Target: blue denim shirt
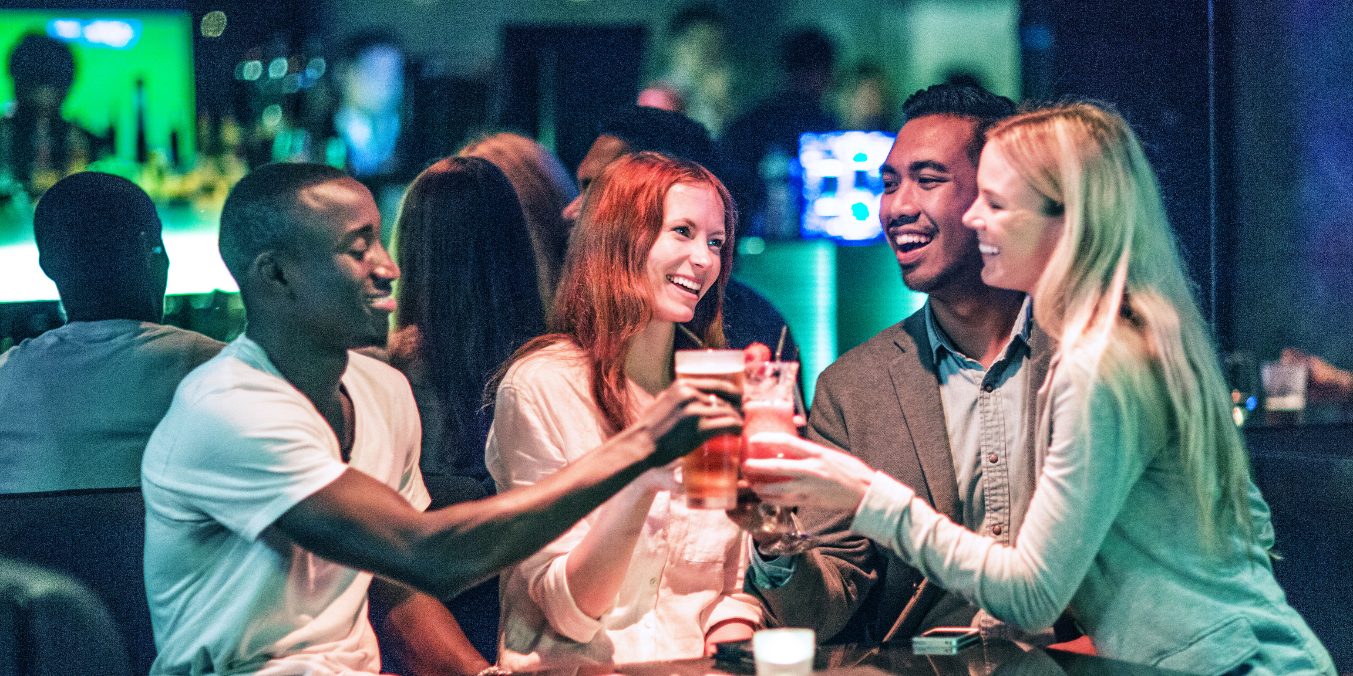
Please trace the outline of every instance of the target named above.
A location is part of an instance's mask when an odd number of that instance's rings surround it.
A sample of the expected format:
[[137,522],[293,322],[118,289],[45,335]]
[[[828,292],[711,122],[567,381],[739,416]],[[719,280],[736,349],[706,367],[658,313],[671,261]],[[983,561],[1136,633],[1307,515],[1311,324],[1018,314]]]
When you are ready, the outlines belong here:
[[[1025,397],[1029,389],[1027,364],[1032,316],[1031,301],[1026,297],[1011,331],[1010,338],[1000,357],[988,368],[961,353],[937,323],[932,306],[926,302],[925,315],[929,345],[939,372],[939,386],[961,502],[965,526],[1007,544],[1013,542],[1020,525],[1012,523],[1012,504],[1028,504],[1032,487],[1011,479],[1011,468],[1034,460],[1025,457],[1028,436],[1026,407],[1034,405]],[[759,588],[776,588],[786,583],[794,571],[794,557],[763,558],[753,545],[750,572]]]

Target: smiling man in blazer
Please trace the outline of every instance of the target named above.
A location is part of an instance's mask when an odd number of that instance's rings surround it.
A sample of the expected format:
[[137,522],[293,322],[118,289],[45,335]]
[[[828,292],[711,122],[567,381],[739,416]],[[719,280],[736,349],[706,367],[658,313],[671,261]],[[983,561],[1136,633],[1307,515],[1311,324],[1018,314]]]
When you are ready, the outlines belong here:
[[[976,167],[986,129],[1015,110],[1012,101],[975,87],[945,84],[915,93],[904,105],[907,121],[899,133],[882,170],[885,188],[879,215],[908,289],[929,294],[924,308],[845,354],[820,375],[809,419],[808,438],[851,453],[910,486],[955,522],[1013,544],[1034,488],[1038,470],[1033,443],[1035,395],[1046,374],[1051,348],[1049,338],[1034,326],[1027,298],[1021,293],[987,287],[981,280],[982,259],[974,232],[964,227],[960,219],[977,196]],[[931,585],[890,551],[848,531],[851,515],[805,512],[800,517],[822,538],[822,545],[796,557],[754,557],[748,587],[761,599],[773,624],[814,627],[823,642],[884,641],[907,638],[931,626],[976,625],[988,636],[1024,638],[960,598]]]

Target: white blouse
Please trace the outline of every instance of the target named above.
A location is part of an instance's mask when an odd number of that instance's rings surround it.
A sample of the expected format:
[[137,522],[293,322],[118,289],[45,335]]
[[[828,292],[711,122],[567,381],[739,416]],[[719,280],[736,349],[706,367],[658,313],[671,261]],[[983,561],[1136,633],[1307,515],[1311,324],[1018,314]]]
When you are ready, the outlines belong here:
[[[692,658],[703,655],[705,633],[714,625],[733,618],[761,624],[760,605],[742,591],[747,552],[746,535],[719,510],[688,510],[681,496],[662,491],[654,500],[612,609],[597,619],[579,611],[569,590],[565,570],[568,555],[589,531],[599,512],[593,512],[557,540],[503,575],[499,665],[515,670],[585,663],[625,663]],[[533,484],[605,442],[601,418],[590,391],[590,370],[581,349],[563,342],[541,350],[517,362],[508,371],[497,392],[494,422],[487,441],[486,462],[500,492]],[[631,381],[630,392],[637,409],[647,407],[654,399]]]

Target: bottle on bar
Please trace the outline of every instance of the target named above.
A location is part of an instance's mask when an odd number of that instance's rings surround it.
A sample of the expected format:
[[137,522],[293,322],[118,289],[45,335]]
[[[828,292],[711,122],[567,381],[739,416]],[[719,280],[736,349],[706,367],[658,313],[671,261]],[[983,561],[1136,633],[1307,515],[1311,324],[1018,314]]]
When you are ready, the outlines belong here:
[[135,83],[134,105],[136,118],[136,162],[143,165],[149,161],[150,157],[146,134],[146,107],[145,84],[143,79],[138,78]]

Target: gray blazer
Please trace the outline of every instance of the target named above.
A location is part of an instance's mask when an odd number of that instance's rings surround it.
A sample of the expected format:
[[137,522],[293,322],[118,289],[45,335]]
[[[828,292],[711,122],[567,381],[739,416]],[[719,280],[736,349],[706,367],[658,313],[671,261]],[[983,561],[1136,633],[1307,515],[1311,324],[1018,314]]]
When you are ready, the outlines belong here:
[[[962,523],[962,513],[938,382],[938,372],[929,344],[924,308],[843,355],[819,376],[809,420],[809,439],[850,453],[907,485],[954,521]],[[929,583],[891,551],[848,531],[852,513],[826,513],[805,509],[799,514],[806,527],[822,536],[823,545],[800,557],[788,582],[777,589],[758,589],[748,581],[748,591],[762,600],[769,625],[813,627],[823,642],[882,641],[893,637],[908,638],[921,628],[969,623],[977,608]],[[1035,458],[1036,395],[1046,376],[1053,349],[1049,337],[1034,324],[1030,332],[1029,387],[1024,403],[1030,432],[1026,457]],[[1032,462],[1011,480],[1027,482],[1031,496],[1040,469]],[[1021,524],[1028,504],[1012,505],[1012,524]]]

